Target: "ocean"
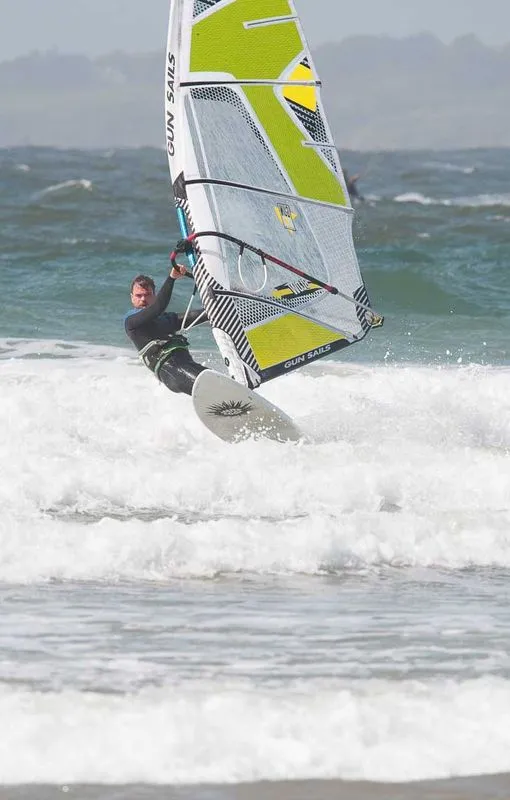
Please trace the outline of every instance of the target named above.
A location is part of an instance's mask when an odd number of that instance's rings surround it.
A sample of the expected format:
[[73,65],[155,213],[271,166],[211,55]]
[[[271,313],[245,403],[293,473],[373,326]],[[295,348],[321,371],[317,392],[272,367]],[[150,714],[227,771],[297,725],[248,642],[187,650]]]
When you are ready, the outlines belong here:
[[[141,271],[163,281],[170,251],[179,237],[163,150],[94,151],[19,148],[0,151],[0,428],[0,711],[4,721],[0,749],[0,799],[49,800],[57,797],[201,800],[450,800],[510,797],[510,151],[342,153],[343,165],[359,178],[365,201],[356,208],[354,231],[360,265],[374,308],[385,316],[385,326],[345,352],[264,385],[261,392],[295,419],[307,437],[297,445],[258,440],[228,446],[201,426],[187,397],[170,394],[141,366],[123,331],[131,278]],[[222,369],[211,334],[205,326],[190,335],[196,359]],[[185,307],[188,285],[177,283],[172,308]]]

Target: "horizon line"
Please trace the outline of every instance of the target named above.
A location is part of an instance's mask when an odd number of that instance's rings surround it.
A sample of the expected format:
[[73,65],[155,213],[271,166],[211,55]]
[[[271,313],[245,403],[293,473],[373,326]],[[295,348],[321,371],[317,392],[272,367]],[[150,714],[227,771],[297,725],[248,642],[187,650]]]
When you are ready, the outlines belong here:
[[[352,34],[337,40],[326,40],[313,47],[314,51],[330,46],[336,46],[357,40],[386,40],[402,42],[418,39],[431,39],[448,49],[467,39],[472,40],[485,48],[495,51],[502,51],[510,47],[510,40],[503,44],[488,44],[475,32],[460,34],[447,42],[442,39],[437,35],[429,31],[422,31],[404,36],[389,34]],[[164,47],[147,50],[139,50],[135,51],[113,47],[100,53],[88,53],[81,51],[74,51],[62,50],[57,44],[43,49],[34,49],[1,59],[0,65],[12,62],[21,59],[39,56],[82,56],[92,61],[114,55],[143,56],[150,56],[164,51]]]

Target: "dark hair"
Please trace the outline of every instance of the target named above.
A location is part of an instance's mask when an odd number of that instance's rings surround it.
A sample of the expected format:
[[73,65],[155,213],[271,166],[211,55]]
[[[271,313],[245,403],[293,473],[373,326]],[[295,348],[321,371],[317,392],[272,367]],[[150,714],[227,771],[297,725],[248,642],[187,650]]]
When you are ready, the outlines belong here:
[[151,277],[141,274],[133,279],[131,283],[131,294],[135,285],[139,285],[145,289],[152,289],[152,291],[155,291],[155,285],[154,281]]

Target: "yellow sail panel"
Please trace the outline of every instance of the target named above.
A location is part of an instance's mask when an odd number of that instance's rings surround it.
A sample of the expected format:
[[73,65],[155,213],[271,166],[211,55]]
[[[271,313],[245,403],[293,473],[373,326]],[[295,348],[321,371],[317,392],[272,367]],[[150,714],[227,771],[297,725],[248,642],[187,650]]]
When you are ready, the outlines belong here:
[[[285,87],[283,94],[286,99],[314,113],[317,111],[317,93],[316,86],[290,85]],[[294,82],[312,82],[314,78],[310,67],[304,64],[299,64],[294,70],[289,77],[289,81]]]
[[301,355],[346,338],[330,330],[302,317],[290,313],[246,331],[246,336],[261,369],[266,369],[277,364],[291,360]]

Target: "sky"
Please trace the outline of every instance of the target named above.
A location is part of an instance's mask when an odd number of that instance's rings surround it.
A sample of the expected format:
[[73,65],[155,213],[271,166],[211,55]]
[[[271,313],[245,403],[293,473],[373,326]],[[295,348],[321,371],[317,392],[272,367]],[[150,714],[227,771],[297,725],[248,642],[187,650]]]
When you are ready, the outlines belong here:
[[[131,52],[154,52],[165,46],[169,0],[0,0],[0,61],[5,61],[35,50],[46,51],[55,48],[63,53],[78,53],[94,57],[116,50]],[[401,37],[429,31],[447,44],[460,35],[475,33],[486,45],[497,46],[510,43],[510,0],[295,0],[311,49],[329,41],[338,41],[352,35],[387,35]]]

